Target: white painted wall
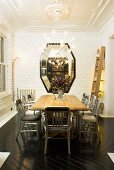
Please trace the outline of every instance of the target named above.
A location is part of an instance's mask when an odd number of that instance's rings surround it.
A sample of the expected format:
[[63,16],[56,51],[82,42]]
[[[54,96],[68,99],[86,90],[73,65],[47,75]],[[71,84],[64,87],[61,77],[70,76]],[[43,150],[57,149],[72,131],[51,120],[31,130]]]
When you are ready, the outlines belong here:
[[64,33],[54,34],[48,32],[42,33],[44,32],[17,32],[15,36],[14,55],[18,58],[15,63],[15,93],[17,88],[35,88],[36,90],[36,96],[37,98],[44,94],[48,94],[47,93],[40,78],[40,58],[43,51],[47,43],[52,42],[65,42],[69,43],[70,46],[76,47],[72,50],[76,59],[76,78],[69,93],[75,95],[81,99],[83,92],[87,92],[89,95],[91,91],[92,82],[93,78],[93,73],[94,69],[97,50],[100,46],[100,36],[98,33],[78,32],[77,33],[73,32]]
[[2,34],[6,37],[5,44],[6,42],[5,48],[6,46],[5,52],[5,56],[6,70],[6,90],[5,92],[1,92],[0,95],[9,94],[13,93],[12,92],[11,90],[12,84],[12,80],[11,71],[12,73],[11,58],[13,57],[12,54],[12,35],[5,29],[6,28],[2,26],[2,28],[0,25],[0,34]]
[[109,116],[114,117],[114,92],[113,94],[114,88],[114,73],[113,75],[114,71],[114,39],[110,37],[114,36],[114,15],[112,15],[108,22],[107,22],[101,30],[100,32],[101,36],[101,37],[102,42],[100,43],[106,47],[105,64],[105,107],[104,116]]
[[12,101],[12,73],[11,75],[12,71],[12,65],[11,60],[13,56],[11,55],[13,54],[12,51],[12,36],[5,28],[0,26],[0,34],[2,34],[6,37],[5,40],[5,56],[6,72],[6,91],[2,92],[0,92],[0,123],[3,122],[3,118],[4,119],[12,114],[11,109],[12,111],[12,107],[14,110],[14,105]]
[[109,100],[109,104],[107,106],[107,112],[109,115],[113,115],[114,117],[114,96],[113,92],[114,86],[114,39],[111,39],[109,40],[110,42],[109,46],[110,45],[109,49],[110,48],[109,63],[110,66],[108,72],[109,76],[108,83],[107,82],[108,87],[107,92],[108,90],[107,96]]
[[114,14],[102,28],[99,33],[77,32],[71,32],[67,34],[61,33],[57,35],[48,32],[42,33],[44,32],[16,32],[15,37],[14,48],[13,45],[13,38],[4,28],[0,26],[0,30],[7,38],[6,44],[7,46],[6,54],[8,67],[7,68],[7,90],[8,94],[11,94],[12,82],[11,71],[12,73],[11,62],[11,57],[19,57],[15,62],[15,95],[17,88],[36,88],[36,97],[38,98],[43,94],[47,93],[40,79],[40,58],[43,51],[45,47],[48,42],[56,42],[61,41],[69,43],[70,46],[74,45],[73,53],[76,58],[76,78],[69,93],[75,95],[81,99],[83,91],[90,94],[93,77],[93,74],[97,49],[102,45],[106,47],[105,64],[105,111],[104,116],[114,116],[114,95],[113,91],[114,85],[114,78],[113,74],[114,70],[114,39],[110,37],[114,35]]

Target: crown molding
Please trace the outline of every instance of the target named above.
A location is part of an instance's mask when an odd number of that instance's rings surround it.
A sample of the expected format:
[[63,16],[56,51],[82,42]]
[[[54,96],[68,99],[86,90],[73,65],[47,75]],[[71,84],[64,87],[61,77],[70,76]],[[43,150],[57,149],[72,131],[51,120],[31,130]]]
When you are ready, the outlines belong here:
[[[19,30],[34,31],[51,31],[52,29],[56,29],[55,23],[51,24],[44,23],[44,25],[42,25],[41,26],[40,21],[32,21],[32,19],[29,23],[29,20],[25,20],[24,17],[22,19],[21,12],[21,6],[22,0],[5,0],[1,2],[0,3],[0,7],[1,5],[0,12],[0,24],[4,26],[13,32],[15,32]],[[63,21],[58,29],[58,31],[74,31],[81,32],[83,31],[88,32],[88,31],[92,32],[99,31],[108,20],[114,12],[113,13],[114,4],[114,0],[100,0],[98,4],[95,9],[91,12],[91,15],[89,20],[87,24],[79,24],[82,22],[78,21],[72,21],[72,23],[67,24],[67,19],[65,25]]]

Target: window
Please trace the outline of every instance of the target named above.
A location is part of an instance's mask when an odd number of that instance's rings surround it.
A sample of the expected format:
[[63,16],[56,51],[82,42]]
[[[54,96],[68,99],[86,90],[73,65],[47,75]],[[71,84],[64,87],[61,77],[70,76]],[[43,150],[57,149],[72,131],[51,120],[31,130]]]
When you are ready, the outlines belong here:
[[0,36],[0,92],[2,92],[6,90],[6,69],[5,58],[5,54],[4,56],[5,52],[4,54],[5,48],[5,38],[2,36]]

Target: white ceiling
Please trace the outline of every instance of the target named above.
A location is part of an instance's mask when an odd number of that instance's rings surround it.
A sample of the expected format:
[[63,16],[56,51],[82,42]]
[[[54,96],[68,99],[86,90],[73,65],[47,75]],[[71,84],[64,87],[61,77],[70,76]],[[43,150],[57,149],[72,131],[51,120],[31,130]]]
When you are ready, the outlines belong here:
[[[0,0],[0,25],[4,25],[8,28],[14,30],[32,30],[36,31],[43,30],[51,30],[57,27],[57,23],[54,19],[49,17],[46,12],[46,7],[54,2],[54,0]],[[60,30],[77,31],[98,31],[109,18],[113,13],[114,7],[114,0],[63,0],[67,2],[70,11],[68,15],[58,20],[58,27]]]

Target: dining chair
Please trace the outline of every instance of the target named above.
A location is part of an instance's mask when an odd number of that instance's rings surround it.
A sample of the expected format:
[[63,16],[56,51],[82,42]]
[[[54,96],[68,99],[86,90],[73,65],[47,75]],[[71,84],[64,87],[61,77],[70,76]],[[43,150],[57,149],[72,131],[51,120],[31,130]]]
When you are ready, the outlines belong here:
[[[88,110],[87,111],[83,111],[83,115],[92,115],[92,112],[95,110],[93,110],[95,106],[96,98],[97,97],[95,95],[92,95],[89,102],[89,96],[87,95],[84,97],[86,98],[84,102],[83,103],[87,106]],[[81,113],[81,112],[80,111],[80,113]]]
[[89,108],[90,111],[93,111],[95,105],[96,99],[97,97],[94,95],[92,95],[90,99]]
[[[87,111],[79,111],[77,112],[78,114],[77,114],[77,118],[76,119],[77,120],[77,127],[78,127],[78,130],[80,126],[80,116],[84,115],[84,114],[90,114],[90,110],[89,110],[89,95],[87,95],[86,93],[83,93],[82,99],[81,102],[86,105],[86,106],[88,109]],[[79,131],[79,130],[78,131]]]
[[68,152],[69,156],[71,154],[70,147],[70,133],[72,122],[72,115],[69,108],[67,107],[47,107],[45,110],[44,117],[45,121],[44,119],[44,124],[45,138],[45,142],[44,153],[46,156],[47,152],[47,146],[48,140],[50,136],[49,135],[50,132],[54,134],[55,132],[59,134],[59,133],[64,134],[66,132],[68,143]]
[[82,103],[83,103],[87,105],[89,101],[89,96],[85,93],[83,93],[82,100],[81,99]]
[[26,97],[24,96],[26,95],[23,95],[21,101],[22,99],[22,104],[25,104],[27,101]]
[[39,133],[39,126],[41,122],[41,117],[40,112],[36,113],[33,112],[35,111],[26,110],[26,108],[21,104],[20,104],[17,106],[18,110],[20,125],[16,138],[17,140],[19,135],[19,134],[23,134],[21,133],[26,134],[24,133],[29,134],[27,133],[31,134],[32,132],[36,132],[37,136],[38,139]]
[[91,114],[85,114],[80,117],[80,121],[79,136],[79,140],[81,140],[81,137],[84,136],[90,140],[90,136],[91,134],[95,134],[97,136],[99,143],[100,141],[99,126],[98,122],[98,118],[99,114],[100,104],[101,102],[99,98],[98,98],[96,99],[95,100],[95,104],[92,110]]
[[25,95],[22,96],[22,104],[25,108],[25,110],[29,110],[31,106],[35,103],[35,99],[34,101],[30,94],[28,94],[26,99]]

